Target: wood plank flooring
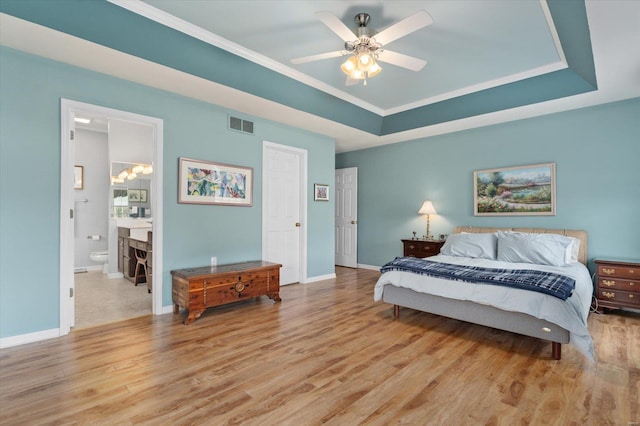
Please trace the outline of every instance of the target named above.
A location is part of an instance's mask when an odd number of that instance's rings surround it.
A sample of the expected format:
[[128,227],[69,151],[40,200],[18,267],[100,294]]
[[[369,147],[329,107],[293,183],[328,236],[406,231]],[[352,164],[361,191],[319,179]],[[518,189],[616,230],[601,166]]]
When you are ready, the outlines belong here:
[[569,345],[564,345],[562,361],[551,360],[551,345],[535,339],[402,308],[399,320],[393,320],[392,306],[373,302],[373,287],[379,275],[376,271],[337,268],[337,279],[302,285],[292,285],[281,288],[282,303],[275,304],[265,297],[207,310],[200,319],[185,327],[181,322],[185,314],[150,316],[74,331],[66,337],[0,350],[0,424],[101,424],[314,425],[318,424],[343,425],[367,424],[452,425],[637,425],[640,419],[640,314],[628,312],[590,316],[589,327],[595,342],[598,361],[593,365]]

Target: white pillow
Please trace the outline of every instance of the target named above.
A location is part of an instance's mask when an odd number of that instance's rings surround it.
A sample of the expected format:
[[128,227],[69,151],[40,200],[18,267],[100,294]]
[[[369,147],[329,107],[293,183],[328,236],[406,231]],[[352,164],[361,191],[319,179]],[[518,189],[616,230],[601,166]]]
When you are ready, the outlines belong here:
[[572,237],[564,237],[569,239],[571,242],[565,254],[565,263],[568,264],[578,262],[579,251],[580,247],[580,240],[576,238]]
[[556,266],[563,266],[569,263],[568,260],[572,258],[574,251],[573,247],[574,243],[569,237],[555,234],[538,234],[507,231],[498,231],[497,236],[498,242],[497,247],[497,260],[501,261],[521,263],[529,263]]
[[440,254],[452,256],[468,257],[473,258],[482,258],[495,260],[497,252],[497,236],[493,233],[462,233],[450,235],[441,249]]

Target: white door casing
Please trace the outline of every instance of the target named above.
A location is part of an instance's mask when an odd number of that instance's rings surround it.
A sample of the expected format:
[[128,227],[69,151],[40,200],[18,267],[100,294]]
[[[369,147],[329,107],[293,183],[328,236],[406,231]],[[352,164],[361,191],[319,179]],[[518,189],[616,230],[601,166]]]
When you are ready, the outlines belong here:
[[152,181],[153,194],[151,198],[151,207],[153,214],[153,260],[154,270],[158,271],[154,276],[152,286],[152,310],[155,315],[171,311],[171,306],[164,310],[162,304],[162,263],[163,243],[162,227],[163,213],[162,209],[163,201],[163,187],[162,183],[163,167],[163,120],[128,112],[65,99],[61,99],[61,189],[60,198],[61,206],[60,229],[60,314],[59,335],[66,335],[74,325],[74,298],[69,296],[73,293],[74,279],[74,232],[73,221],[70,217],[70,213],[74,208],[73,173],[75,162],[75,151],[73,143],[69,143],[71,132],[74,128],[74,116],[78,113],[83,113],[149,125],[153,128],[153,164],[154,171]]
[[336,211],[335,218],[335,265],[350,267],[354,268],[357,267],[357,167],[352,168],[338,169],[335,172],[335,183],[336,187],[335,196],[335,207]]
[[282,264],[280,272],[280,284],[284,285],[299,282],[304,282],[306,270],[306,203],[306,187],[307,151],[264,141],[263,146],[263,158],[262,219],[263,223],[262,240],[262,251],[264,260]]

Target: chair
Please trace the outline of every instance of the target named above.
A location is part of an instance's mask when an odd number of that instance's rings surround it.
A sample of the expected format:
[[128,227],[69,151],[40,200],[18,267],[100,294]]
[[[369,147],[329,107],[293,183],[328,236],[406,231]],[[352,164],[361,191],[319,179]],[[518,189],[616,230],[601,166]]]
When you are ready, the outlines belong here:
[[134,251],[136,259],[136,263],[134,275],[134,285],[138,286],[137,285],[142,277],[141,270],[144,274],[144,282],[147,282],[147,252],[143,250],[135,249]]

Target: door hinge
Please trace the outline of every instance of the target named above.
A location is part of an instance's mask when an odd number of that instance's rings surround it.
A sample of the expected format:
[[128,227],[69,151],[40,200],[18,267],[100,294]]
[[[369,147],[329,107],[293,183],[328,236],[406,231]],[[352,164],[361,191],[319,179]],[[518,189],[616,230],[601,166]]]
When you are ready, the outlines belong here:
[[73,209],[70,209],[70,219],[73,219],[74,216]]
[[72,288],[68,289],[70,290],[70,296],[68,297],[73,298],[74,293],[74,289]]
[[70,140],[74,140],[74,136],[75,134],[74,130],[70,130]]

